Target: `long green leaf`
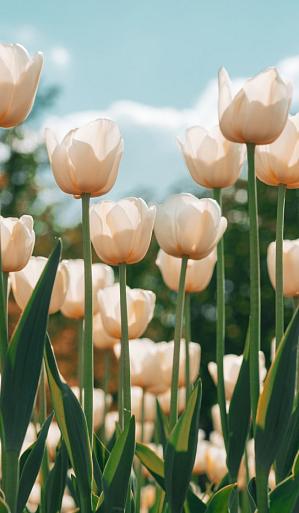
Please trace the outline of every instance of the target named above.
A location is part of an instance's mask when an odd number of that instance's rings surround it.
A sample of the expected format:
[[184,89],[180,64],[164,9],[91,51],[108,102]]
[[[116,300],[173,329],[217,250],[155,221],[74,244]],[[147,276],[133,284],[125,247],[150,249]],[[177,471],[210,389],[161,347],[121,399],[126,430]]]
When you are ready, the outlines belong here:
[[48,337],[46,343],[45,356],[46,368],[51,396],[56,418],[65,443],[70,461],[76,475],[81,500],[87,500],[88,496],[91,498],[92,468],[92,459],[88,436],[86,420],[84,414],[78,401],[74,394],[68,385],[61,380],[57,367],[56,360]]
[[50,299],[61,252],[61,243],[60,240],[49,258],[46,266],[21,317],[13,335],[6,357],[2,379],[0,402],[0,409],[2,432],[2,441],[6,451],[20,453],[32,412],[41,369],[47,324]]
[[169,435],[169,431],[168,420],[162,410],[158,400],[156,400],[156,408],[157,414],[156,419],[156,423],[158,430],[158,438],[159,442],[163,446],[163,450],[166,447],[167,439]]
[[293,471],[292,475],[278,485],[270,494],[270,513],[280,513],[284,512],[289,513],[299,513],[294,510],[299,497],[299,452],[293,467]]
[[191,478],[193,468],[195,459],[198,440],[199,418],[202,390],[200,380],[195,385],[190,395],[186,408],[173,429],[168,440],[165,451],[165,478],[166,496],[172,513],[181,513]]
[[295,312],[284,336],[280,343],[277,353],[268,373],[265,381],[263,390],[259,399],[256,422],[255,445],[257,466],[265,473],[269,472],[270,468],[278,453],[292,410],[294,399],[296,371],[296,359],[299,331],[299,308]]
[[249,331],[248,329],[243,359],[238,378],[229,408],[228,419],[228,445],[227,464],[230,474],[234,480],[236,480],[241,462],[244,452],[250,426],[250,388],[249,365]]
[[162,459],[149,447],[141,443],[137,443],[135,452],[140,461],[143,465],[150,473],[163,490],[165,490],[164,469],[164,463]]
[[184,512],[187,513],[205,513],[207,508],[206,504],[195,494],[190,486],[187,493],[187,498],[184,505]]
[[26,505],[27,501],[36,479],[41,465],[45,447],[46,440],[51,422],[54,414],[51,414],[44,423],[36,441],[32,444],[28,450],[22,455],[20,463],[21,471],[17,507],[17,513],[21,513]]
[[206,513],[229,513],[229,502],[231,494],[236,487],[236,485],[234,484],[230,484],[217,492],[208,503]]
[[291,470],[293,462],[299,447],[299,402],[298,402],[290,418],[283,437],[280,449],[277,455],[275,463],[276,475],[277,481],[279,482],[286,478],[289,474]]
[[68,457],[66,448],[63,440],[57,453],[54,465],[50,471],[46,482],[44,495],[45,497],[45,513],[58,513],[61,509],[61,505],[64,492],[66,484],[67,473],[68,467]]
[[119,512],[119,513],[124,511],[128,490],[132,466],[135,448],[135,418],[131,417],[130,421],[124,430],[117,439],[106,464],[103,474],[104,502],[104,511],[107,513]]

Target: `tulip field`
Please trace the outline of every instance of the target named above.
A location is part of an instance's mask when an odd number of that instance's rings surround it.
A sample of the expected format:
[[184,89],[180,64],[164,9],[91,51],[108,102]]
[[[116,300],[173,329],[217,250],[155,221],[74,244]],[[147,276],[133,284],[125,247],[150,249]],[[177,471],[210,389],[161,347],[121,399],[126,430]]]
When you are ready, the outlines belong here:
[[[299,513],[299,281],[299,239],[283,240],[287,190],[299,188],[299,115],[289,115],[293,84],[286,83],[275,68],[269,68],[246,81],[241,89],[233,95],[228,73],[223,67],[219,72],[219,125],[210,131],[200,126],[189,127],[177,145],[185,166],[199,188],[205,188],[205,197],[179,191],[158,204],[147,204],[143,198],[129,197],[115,201],[105,198],[117,180],[125,144],[118,125],[111,119],[97,119],[69,131],[62,139],[54,129],[45,129],[44,141],[56,186],[82,204],[81,258],[65,258],[63,236],[57,239],[48,258],[36,254],[36,220],[26,211],[19,217],[0,217],[0,361],[1,381],[0,404],[1,463],[0,513],[50,513],[79,511],[90,513]],[[227,260],[236,249],[225,244],[231,215],[223,207],[224,194],[239,181],[242,171],[246,173],[246,204],[249,236],[245,246],[249,259],[248,274],[240,277],[251,293],[246,308],[246,330],[241,330],[242,354],[231,354],[227,348],[227,310],[230,306],[226,280]],[[32,56],[20,44],[0,44],[0,127],[9,131],[24,123],[34,104],[43,63],[42,53]],[[154,316],[157,297],[155,291],[130,287],[129,269],[144,260],[154,237],[159,247],[155,260],[160,280],[175,295],[174,328],[170,341],[153,340],[144,336]],[[268,246],[266,267],[275,296],[275,313],[272,320],[274,337],[270,357],[263,352],[262,321],[265,310],[262,301],[260,231],[257,182],[276,190],[275,238]],[[216,283],[215,312],[215,337],[208,342],[216,348],[215,361],[208,361],[207,370],[218,397],[210,412],[213,426],[207,433],[202,427],[206,375],[200,372],[204,352],[192,327],[192,300],[209,288],[214,274]],[[77,383],[67,383],[52,341],[51,319],[58,311],[63,318],[77,321],[79,345],[75,356]],[[95,350],[102,350],[103,387],[95,386]],[[14,330],[8,306],[12,301],[20,313]],[[117,389],[111,393],[113,364],[117,366]],[[292,317],[286,316],[286,301],[292,305]]]

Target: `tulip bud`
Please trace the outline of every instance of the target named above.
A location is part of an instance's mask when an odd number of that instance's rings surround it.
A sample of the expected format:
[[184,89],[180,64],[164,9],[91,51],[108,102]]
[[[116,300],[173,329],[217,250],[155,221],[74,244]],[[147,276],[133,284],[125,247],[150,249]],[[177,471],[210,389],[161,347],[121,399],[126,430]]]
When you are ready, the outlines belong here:
[[[234,390],[239,374],[240,369],[242,364],[243,357],[242,355],[226,354],[223,360],[224,372],[225,392],[226,400],[230,401],[233,395]],[[267,372],[265,366],[265,358],[264,353],[260,351],[259,354],[259,364],[260,384],[262,384]],[[208,362],[208,368],[209,372],[216,386],[217,384],[218,375],[217,368],[217,364],[214,362]]]
[[[116,425],[118,421],[118,412],[113,411],[106,414],[105,425],[105,430],[107,438],[110,439],[113,435],[115,431]],[[154,431],[155,424],[153,422],[145,421],[143,427],[144,435],[143,442],[148,443],[152,438]],[[136,441],[140,442],[141,440],[142,427],[140,422],[136,421],[135,428],[135,435]]]
[[0,117],[0,126],[3,128],[11,128],[23,122],[29,114],[32,108],[36,94],[43,62],[43,56],[39,51],[32,58],[25,48],[18,44],[0,44],[0,68],[1,72],[0,93],[1,100]]
[[[190,293],[193,292],[201,292],[208,286],[212,277],[217,257],[217,253],[214,248],[209,255],[201,260],[194,260],[188,259],[187,266],[185,286],[185,291]],[[181,266],[181,259],[169,255],[162,250],[159,250],[156,263],[160,270],[164,281],[171,290],[178,291]]]
[[115,203],[111,201],[104,201],[92,206],[90,210],[91,240],[95,250],[100,259],[109,264],[116,265],[123,263],[131,264],[136,263],[143,259],[148,250],[151,239],[156,212],[156,207],[152,206],[149,208],[143,199],[131,197],[123,199]]
[[[140,289],[132,289],[126,287],[127,302],[128,324],[129,339],[133,339],[142,336],[153,316],[156,296],[152,291]],[[113,286],[107,287],[99,291],[97,296],[102,318],[104,328],[111,337],[121,339],[121,326],[120,303],[120,295],[119,284],[114,284]]]
[[1,249],[2,269],[5,272],[12,272],[19,271],[25,267],[31,257],[35,241],[35,233],[33,229],[33,218],[28,215],[24,215],[19,218],[5,218],[0,216]]
[[219,99],[218,104],[219,122],[221,130],[225,138],[233,142],[246,143],[250,143],[260,145],[270,144],[278,138],[282,131],[286,123],[292,95],[292,89],[289,83],[284,82],[275,68],[268,68],[254,77],[247,80],[244,85],[234,97],[233,95],[229,76],[226,69],[222,68],[219,72]]
[[240,145],[233,143],[224,138],[218,126],[209,131],[199,126],[195,126],[186,130],[185,143],[178,139],[178,142],[188,169],[195,182],[204,187],[211,188],[219,188],[228,187],[234,184],[239,177],[244,159],[244,148]]
[[[84,290],[84,263],[83,259],[75,259],[73,260],[62,260],[66,265],[67,271],[69,276],[67,292],[61,310],[65,317],[77,319],[84,317],[84,311],[85,307],[84,302],[85,295]],[[100,263],[96,263],[92,265],[93,302],[93,309],[95,314],[98,310],[97,293],[99,289],[112,285],[114,281],[114,276],[113,269],[106,265]]]
[[[168,389],[167,391],[163,393],[158,395],[157,398],[160,406],[165,415],[169,416],[170,412],[171,394],[171,389]],[[185,387],[180,387],[178,390],[178,412],[179,414],[184,410],[186,402],[186,391]]]
[[206,455],[206,473],[208,477],[211,482],[217,484],[221,482],[224,477],[227,474],[226,457],[227,459],[225,447],[218,447],[211,444],[209,445]]
[[209,198],[205,198],[199,199],[192,195],[187,193],[181,193],[169,197],[164,204],[158,206],[154,231],[158,242],[161,248],[170,255],[181,258],[186,256],[194,260],[199,260],[204,258],[209,255],[216,246],[226,229],[227,225],[227,221],[225,217],[221,217],[221,210],[218,203],[214,200]]
[[98,119],[79,128],[70,130],[60,144],[54,134],[50,129],[46,129],[45,135],[48,154],[55,180],[63,192],[74,195],[76,198],[80,198],[82,194],[89,194],[92,196],[100,196],[108,192],[114,184],[118,173],[119,164],[123,153],[123,141],[118,127],[113,121],[106,119]]
[[[43,257],[31,257],[25,267],[21,271],[10,273],[11,283],[14,298],[20,309],[24,310],[41,275],[47,262],[47,258]],[[65,264],[61,263],[60,262],[56,275],[52,292],[49,310],[50,315],[57,312],[62,306],[66,293],[68,276]]]
[[[130,354],[131,382],[133,386],[139,386],[156,395],[166,392],[171,386],[173,360],[174,342],[162,342],[156,343],[149,339],[140,339],[130,341]],[[198,376],[200,361],[200,345],[191,341],[189,344],[190,360],[190,381],[194,382]],[[185,341],[181,340],[179,371],[179,387],[185,386]],[[117,358],[120,358],[120,344],[114,345],[114,351]]]
[[106,350],[113,348],[115,344],[119,343],[119,339],[110,336],[104,327],[102,319],[102,314],[98,311],[93,317],[93,342],[95,347],[102,350]]
[[291,189],[299,188],[299,114],[288,118],[285,128],[279,137],[271,145],[261,146],[257,147],[255,155],[255,165],[257,178],[268,185],[277,186],[282,184]]
[[[283,294],[287,297],[294,297],[299,295],[299,239],[294,240],[283,240]],[[269,243],[267,254],[267,262],[269,277],[273,288],[275,288],[276,280],[276,242]]]

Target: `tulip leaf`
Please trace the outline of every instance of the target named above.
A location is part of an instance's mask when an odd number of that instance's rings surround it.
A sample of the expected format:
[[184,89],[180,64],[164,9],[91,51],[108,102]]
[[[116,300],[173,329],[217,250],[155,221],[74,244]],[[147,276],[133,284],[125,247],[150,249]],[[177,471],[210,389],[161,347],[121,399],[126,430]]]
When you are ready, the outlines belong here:
[[206,513],[229,513],[229,504],[231,494],[236,487],[236,485],[235,484],[231,484],[227,486],[218,491],[211,499],[208,503],[206,511]]
[[165,446],[166,448],[167,439],[169,435],[169,431],[168,420],[166,416],[164,414],[162,410],[158,400],[156,400],[157,419],[158,437],[159,441],[162,445],[164,450]]
[[187,493],[187,498],[184,505],[184,512],[187,513],[205,513],[207,508],[206,504],[203,502],[201,500],[194,492],[190,486]]
[[110,513],[114,511],[119,513],[124,511],[127,497],[131,471],[135,449],[135,418],[131,417],[130,421],[118,437],[114,445],[104,469],[103,476],[104,502],[104,510],[106,513]]
[[57,269],[61,252],[61,243],[60,240],[50,256],[44,270],[20,319],[15,330],[6,355],[2,379],[0,401],[0,411],[2,431],[2,441],[4,445],[4,450],[19,454],[23,443],[32,412],[37,388],[41,371],[50,300]]
[[201,402],[201,397],[202,389],[200,380],[198,380],[193,389],[188,400],[185,410],[174,427],[169,437],[165,450],[165,480],[166,496],[172,513],[180,513],[183,507],[191,477],[195,459],[198,440],[199,421],[199,417]]
[[247,489],[247,494],[249,502],[249,506],[251,511],[251,513],[255,513],[256,509],[256,504],[257,500],[256,495],[256,482],[255,478],[253,478],[249,481]]
[[7,505],[5,501],[1,496],[0,498],[0,513],[10,513],[10,509],[8,505]]
[[88,435],[86,420],[78,400],[68,385],[61,380],[52,348],[48,337],[47,336],[45,352],[45,358],[48,380],[54,411],[68,454],[70,461],[75,473],[81,500],[87,500],[91,495],[92,469],[92,458]]
[[294,401],[296,370],[296,359],[299,331],[299,309],[297,308],[290,322],[285,334],[280,343],[274,360],[268,372],[264,385],[264,387],[259,399],[257,413],[255,438],[256,460],[257,465],[263,473],[268,474],[271,466],[279,451],[282,440],[291,415]]
[[299,452],[294,464],[293,469],[292,475],[280,483],[270,494],[270,513],[279,513],[284,512],[293,513],[297,513],[297,510],[295,510],[296,505],[299,498]]
[[250,338],[248,329],[242,364],[230,404],[228,416],[228,441],[227,464],[230,474],[236,481],[241,461],[244,453],[250,425],[250,387],[249,364],[249,347]]
[[45,499],[44,504],[45,509],[45,513],[56,513],[61,510],[61,506],[64,492],[66,484],[67,474],[68,469],[69,465],[68,457],[66,447],[62,439],[60,447],[57,453],[54,465],[50,471],[48,475],[45,487],[44,495]]
[[39,471],[44,453],[45,445],[48,432],[53,416],[53,412],[46,420],[43,425],[41,430],[38,435],[37,439],[22,455],[20,461],[20,478],[17,507],[17,513],[21,513],[26,505],[29,496],[34,484]]
[[148,446],[141,443],[137,443],[135,452],[140,461],[143,465],[150,473],[163,490],[165,490],[164,471],[164,463],[162,459]]
[[291,470],[293,462],[299,447],[299,401],[297,401],[297,404],[294,409],[290,418],[283,437],[280,449],[277,455],[275,463],[276,477],[278,482],[279,482],[286,478],[289,474]]

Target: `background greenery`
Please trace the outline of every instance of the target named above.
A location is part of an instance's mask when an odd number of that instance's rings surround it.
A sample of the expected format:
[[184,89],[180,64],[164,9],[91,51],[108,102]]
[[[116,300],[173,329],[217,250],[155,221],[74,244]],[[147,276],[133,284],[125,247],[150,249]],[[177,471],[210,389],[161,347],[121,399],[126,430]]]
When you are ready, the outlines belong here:
[[[78,258],[82,256],[80,225],[63,231],[55,212],[56,203],[44,205],[39,199],[40,187],[36,178],[42,173],[49,173],[46,151],[42,144],[38,144],[30,151],[23,152],[22,142],[28,137],[26,126],[9,131],[2,131],[0,135],[0,144],[11,147],[9,158],[0,167],[0,178],[2,216],[19,216],[26,213],[34,216],[37,239],[34,254],[48,256],[52,247],[56,236],[61,236],[63,241],[63,258]],[[234,187],[224,191],[223,213],[228,219],[228,227],[225,237],[226,294],[226,352],[242,353],[248,323],[249,301],[249,266],[247,200],[246,181],[241,178]],[[203,403],[201,421],[202,427],[207,431],[211,430],[210,407],[216,400],[216,391],[207,369],[207,363],[215,358],[215,322],[216,318],[215,297],[215,274],[207,290],[192,297],[192,340],[200,343],[202,350],[201,372],[203,381]],[[154,318],[144,336],[151,338],[156,341],[173,339],[176,295],[165,286],[155,262],[158,249],[157,242],[153,239],[150,249],[145,259],[141,263],[128,267],[128,284],[132,287],[149,288],[157,294],[157,300]],[[266,261],[267,245],[275,239],[275,228],[277,189],[258,183],[261,259],[262,305],[262,347],[269,362],[271,340],[274,334],[274,293],[268,278]],[[77,343],[80,326],[78,322],[65,319],[59,313],[51,317],[50,329],[61,372],[73,384],[77,382]],[[298,238],[298,193],[294,190],[289,190],[286,197],[285,238]],[[58,92],[54,87],[40,92],[32,114],[36,118],[54,103]],[[96,350],[95,363],[96,382],[100,385],[103,373],[102,354]],[[292,301],[286,300],[286,322],[292,313]],[[210,195],[211,191],[204,191],[194,185],[194,193],[199,196]],[[111,391],[116,390],[117,369],[115,363]],[[14,322],[18,313],[11,299],[10,309]],[[171,192],[182,192],[183,186],[178,189]]]

